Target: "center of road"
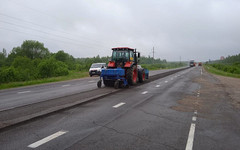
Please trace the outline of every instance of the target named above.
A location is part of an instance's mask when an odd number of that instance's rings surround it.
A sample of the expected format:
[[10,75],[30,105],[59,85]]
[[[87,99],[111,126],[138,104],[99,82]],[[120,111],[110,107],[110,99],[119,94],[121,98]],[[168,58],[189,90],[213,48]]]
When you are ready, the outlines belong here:
[[69,84],[65,85],[62,85],[62,87],[67,87],[71,85]]
[[18,92],[18,94],[28,93],[32,91],[21,91],[23,92]]
[[142,92],[142,94],[147,94],[148,92],[149,91],[146,91]]
[[113,108],[117,108],[125,104],[127,104],[122,102],[118,104],[113,106]]

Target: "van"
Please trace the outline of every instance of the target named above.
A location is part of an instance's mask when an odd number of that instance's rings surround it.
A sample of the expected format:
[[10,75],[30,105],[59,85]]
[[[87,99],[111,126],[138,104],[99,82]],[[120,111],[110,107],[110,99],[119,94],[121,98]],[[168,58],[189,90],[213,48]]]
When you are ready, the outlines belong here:
[[103,68],[106,68],[106,63],[93,63],[90,68],[89,71],[90,78],[91,77],[94,75],[101,75],[101,72]]

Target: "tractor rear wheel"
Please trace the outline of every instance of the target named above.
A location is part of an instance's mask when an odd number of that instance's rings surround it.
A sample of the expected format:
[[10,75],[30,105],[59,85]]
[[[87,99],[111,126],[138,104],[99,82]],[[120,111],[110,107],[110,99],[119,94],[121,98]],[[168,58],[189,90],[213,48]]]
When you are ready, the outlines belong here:
[[138,72],[138,76],[139,80],[140,83],[144,82],[145,78],[145,72],[146,71],[142,70]]
[[126,73],[126,77],[128,82],[128,84],[133,85],[137,83],[137,79],[138,75],[137,67],[136,66],[132,66],[132,67],[127,69]]

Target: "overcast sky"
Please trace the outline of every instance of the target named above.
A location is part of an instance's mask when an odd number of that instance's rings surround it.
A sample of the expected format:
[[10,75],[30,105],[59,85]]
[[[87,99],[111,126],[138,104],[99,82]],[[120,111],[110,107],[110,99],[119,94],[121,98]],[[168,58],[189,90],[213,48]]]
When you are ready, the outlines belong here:
[[222,56],[234,55],[240,53],[240,0],[0,0],[0,45],[1,51],[4,47],[9,53],[13,47],[20,46],[24,40],[37,40],[43,43],[52,52],[56,52],[62,50],[76,57],[110,56],[112,47],[116,47],[125,46],[135,48],[144,56],[152,55],[153,46],[155,50],[155,58],[167,59],[169,61],[173,61],[186,60],[193,59],[197,61],[205,61],[209,59],[218,59]]

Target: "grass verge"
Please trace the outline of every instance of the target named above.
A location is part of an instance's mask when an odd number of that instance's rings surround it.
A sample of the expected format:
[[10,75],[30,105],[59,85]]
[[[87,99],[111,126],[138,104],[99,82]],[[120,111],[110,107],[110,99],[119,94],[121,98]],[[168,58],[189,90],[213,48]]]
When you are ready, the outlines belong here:
[[209,72],[217,75],[225,76],[229,77],[240,78],[240,75],[238,74],[234,74],[222,71],[215,68],[209,65],[204,65],[204,69]]
[[70,72],[69,75],[66,76],[54,77],[42,79],[29,81],[19,82],[15,82],[0,84],[0,90],[3,89],[13,88],[18,87],[32,85],[47,83],[54,82],[69,80],[81,78],[90,76],[89,75],[88,72]]

